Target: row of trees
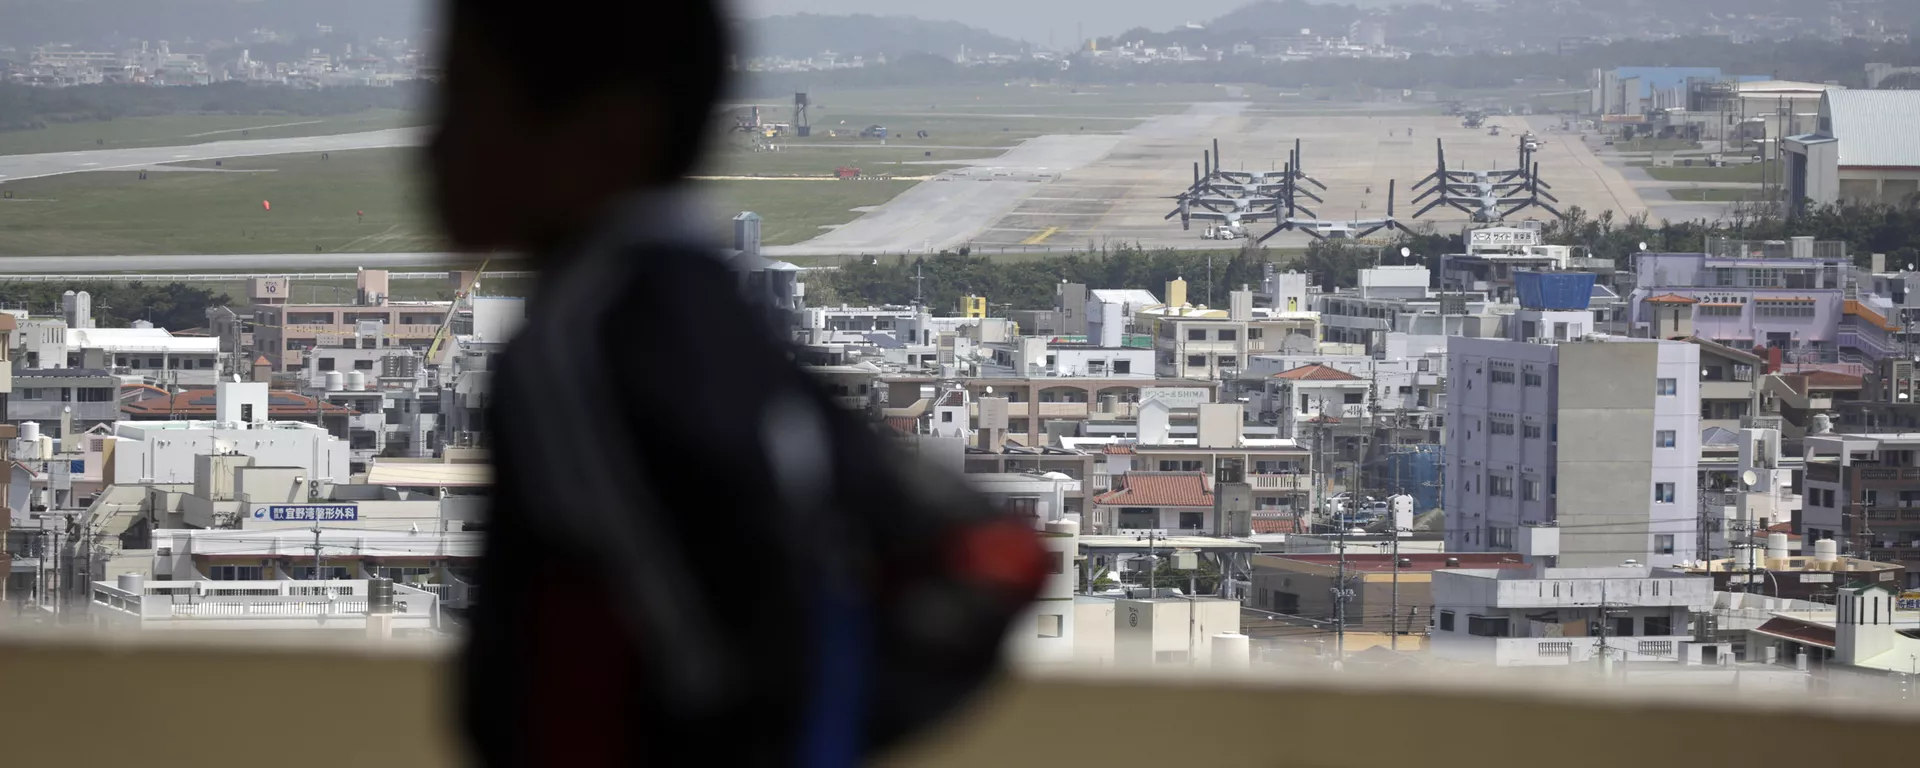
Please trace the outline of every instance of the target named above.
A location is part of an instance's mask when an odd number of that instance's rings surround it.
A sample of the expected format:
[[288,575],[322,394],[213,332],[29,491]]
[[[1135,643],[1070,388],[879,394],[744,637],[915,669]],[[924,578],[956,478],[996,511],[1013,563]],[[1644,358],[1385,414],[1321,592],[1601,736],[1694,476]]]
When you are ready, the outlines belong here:
[[416,85],[307,89],[233,82],[207,85],[160,88],[135,85],[102,84],[59,88],[40,88],[0,82],[0,131],[44,128],[49,124],[186,113],[321,115],[343,114],[378,108],[411,109],[423,103],[424,89]]
[[[1027,309],[1052,307],[1057,284],[1074,281],[1095,288],[1145,288],[1157,291],[1176,276],[1188,280],[1191,303],[1225,305],[1228,290],[1259,282],[1267,262],[1280,269],[1306,272],[1324,291],[1355,286],[1360,268],[1402,262],[1401,247],[1412,251],[1412,261],[1437,272],[1440,255],[1464,251],[1461,236],[1428,229],[1386,245],[1316,242],[1303,251],[1279,251],[1251,244],[1234,251],[1191,251],[1143,248],[1137,245],[1104,246],[1058,256],[1011,261],[966,253],[852,259],[835,270],[809,274],[809,290],[814,302],[825,304],[908,304],[918,295],[935,311],[956,311],[965,295],[985,296],[996,307]],[[1618,218],[1608,211],[1595,216],[1575,206],[1562,218],[1548,222],[1542,237],[1549,244],[1579,246],[1598,257],[1620,258],[1638,251],[1642,243],[1655,252],[1699,252],[1710,238],[1777,240],[1809,235],[1819,240],[1847,242],[1857,263],[1865,267],[1872,253],[1886,253],[1891,267],[1920,264],[1920,204],[1892,206],[1827,206],[1788,221],[1739,209],[1728,220],[1650,223],[1645,217]],[[1209,300],[1208,279],[1210,263],[1213,286]]]
[[232,296],[201,286],[176,282],[164,284],[124,284],[105,282],[71,283],[42,283],[0,282],[0,306],[27,309],[35,313],[57,315],[62,310],[62,299],[65,291],[87,291],[90,295],[92,313],[98,326],[124,327],[136,320],[146,320],[158,327],[175,330],[206,327],[205,309],[229,305]]

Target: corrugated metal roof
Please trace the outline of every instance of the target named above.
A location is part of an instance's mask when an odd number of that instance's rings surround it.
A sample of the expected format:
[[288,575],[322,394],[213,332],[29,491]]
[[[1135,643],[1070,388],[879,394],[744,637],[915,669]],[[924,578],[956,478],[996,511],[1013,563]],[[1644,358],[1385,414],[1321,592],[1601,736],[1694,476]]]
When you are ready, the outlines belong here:
[[1849,90],[1828,92],[1825,96],[1832,121],[1832,135],[1840,138],[1839,161],[1840,166],[1890,167],[1920,167],[1920,142],[1913,138],[1914,125],[1920,125],[1920,91],[1873,91]]

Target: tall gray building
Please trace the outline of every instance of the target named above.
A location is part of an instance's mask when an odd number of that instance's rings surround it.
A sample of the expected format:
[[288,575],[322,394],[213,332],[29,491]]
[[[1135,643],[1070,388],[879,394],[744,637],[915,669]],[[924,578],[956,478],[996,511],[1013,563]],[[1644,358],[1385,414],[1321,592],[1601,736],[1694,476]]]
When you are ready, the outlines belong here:
[[1629,559],[1662,568],[1692,558],[1698,526],[1697,468],[1699,453],[1699,349],[1688,342],[1591,335],[1593,316],[1584,310],[1526,308],[1511,316],[1507,339],[1450,338],[1449,347],[1449,400],[1445,498],[1447,549],[1459,551],[1516,551],[1561,567],[1608,567]]

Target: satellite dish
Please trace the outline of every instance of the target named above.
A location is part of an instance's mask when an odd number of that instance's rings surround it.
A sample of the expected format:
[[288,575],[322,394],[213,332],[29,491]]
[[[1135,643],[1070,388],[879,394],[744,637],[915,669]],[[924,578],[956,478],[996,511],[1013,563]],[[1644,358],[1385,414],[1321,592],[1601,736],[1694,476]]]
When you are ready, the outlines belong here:
[[1750,488],[1756,485],[1759,481],[1758,473],[1750,469],[1742,472],[1741,479],[1743,484]]
[[1644,252],[1648,250],[1648,245],[1644,242],[1640,242],[1638,245],[1639,251]]
[[1411,254],[1411,249],[1407,247],[1401,247],[1400,252],[1403,258],[1410,258]]
[[994,391],[992,386],[988,386],[984,388],[984,394],[991,395]]

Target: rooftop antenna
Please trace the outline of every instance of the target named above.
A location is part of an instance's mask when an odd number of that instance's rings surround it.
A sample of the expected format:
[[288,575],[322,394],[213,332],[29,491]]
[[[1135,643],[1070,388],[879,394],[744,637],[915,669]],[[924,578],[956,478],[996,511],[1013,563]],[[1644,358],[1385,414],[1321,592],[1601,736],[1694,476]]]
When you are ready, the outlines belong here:
[[922,261],[916,261],[916,270],[915,274],[912,278],[916,284],[916,294],[914,303],[916,307],[924,307],[922,290],[924,277],[922,273],[923,265]]

